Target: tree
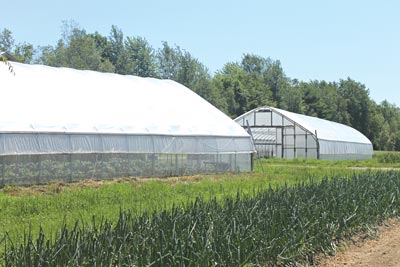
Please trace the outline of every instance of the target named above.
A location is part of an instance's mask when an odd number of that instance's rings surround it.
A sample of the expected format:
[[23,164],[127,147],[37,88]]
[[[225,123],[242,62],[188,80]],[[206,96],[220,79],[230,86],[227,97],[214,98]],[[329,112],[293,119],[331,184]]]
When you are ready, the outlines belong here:
[[178,46],[172,47],[166,42],[162,42],[162,48],[157,51],[156,60],[157,58],[157,77],[164,79],[171,79],[184,85],[191,89],[210,102],[217,105],[222,105],[217,89],[211,82],[211,76],[207,68],[196,58],[191,55],[188,51],[183,50]]
[[308,82],[301,82],[300,87],[303,92],[304,108],[304,114],[321,118],[345,124],[349,124],[349,120],[350,116],[347,111],[347,101],[340,95],[338,91],[338,87],[337,83],[333,82],[319,81],[315,80]]
[[146,39],[139,37],[128,37],[125,42],[125,46],[128,59],[130,63],[129,66],[132,68],[127,71],[131,74],[143,77],[154,77],[156,74],[156,59],[154,54],[154,50],[146,40]]
[[220,72],[216,74],[213,81],[216,87],[220,91],[221,95],[224,100],[223,106],[219,107],[227,114],[232,117],[236,117],[241,114],[248,110],[248,95],[244,82],[243,84],[244,78],[247,74],[237,63],[227,63]]
[[4,28],[2,32],[0,32],[0,53],[1,51],[5,52],[9,52],[13,51],[15,43],[15,41],[10,30]]
[[339,80],[338,91],[342,98],[346,99],[347,111],[350,116],[350,125],[356,129],[369,136],[370,132],[369,130],[371,125],[370,124],[371,105],[371,101],[369,97],[369,92],[364,85],[349,78],[345,80]]
[[296,80],[294,80],[290,86],[286,86],[281,89],[280,92],[280,96],[281,100],[280,105],[281,108],[292,112],[299,113],[303,113],[304,111],[303,94],[302,88],[301,90],[300,83]]
[[276,102],[279,106],[282,100],[282,96],[281,93],[286,87],[290,86],[289,84],[289,80],[284,73],[281,64],[279,60],[275,60],[277,61],[271,61],[271,63],[268,69],[264,72],[263,76],[264,80],[264,83],[268,85],[269,89],[272,93],[272,100]]
[[109,56],[108,60],[110,61],[115,68],[115,72],[121,74],[128,74],[129,70],[132,66],[129,62],[127,56],[126,49],[125,51],[124,36],[122,30],[117,27],[118,26],[112,25],[111,30],[109,38],[110,45]]
[[29,64],[30,63],[33,61],[34,53],[35,55],[35,50],[32,44],[24,42],[24,43],[16,45],[14,51],[15,57],[21,62]]
[[7,52],[14,57],[17,61],[25,63],[30,63],[34,60],[33,59],[35,53],[35,50],[32,44],[26,42],[22,43],[16,44],[11,31],[7,29],[3,29],[3,30],[0,34],[0,51]]
[[[384,130],[380,129],[377,135],[378,135],[380,139],[379,146],[378,146],[380,150],[399,150],[400,140],[400,109],[393,104],[389,103],[387,100],[383,100],[380,105],[376,105],[376,113],[382,117],[382,123]],[[382,132],[386,132],[386,134],[382,134]]]
[[368,137],[371,141],[373,144],[375,150],[389,150],[391,149],[389,148],[393,146],[390,136],[390,131],[389,126],[385,119],[383,115],[380,111],[378,106],[374,106],[373,110],[371,111],[370,118],[370,128]]
[[243,81],[247,86],[247,91],[249,92],[250,96],[249,104],[248,109],[251,109],[268,104],[273,106],[277,105],[272,96],[271,88],[271,84],[269,84],[265,78],[267,74],[271,67],[273,61],[271,59],[249,54],[244,54],[241,61],[240,65],[243,71],[247,73]]
[[159,78],[166,79],[178,80],[179,62],[179,58],[181,57],[181,53],[182,53],[179,47],[174,47],[176,48],[171,47],[167,42],[162,42],[162,48],[157,51],[157,56],[156,54],[157,60],[158,68],[158,73],[157,75]]
[[99,49],[94,35],[86,34],[85,30],[78,28],[71,28],[70,25],[65,25],[64,28],[66,32],[63,33],[63,38],[59,40],[56,47],[47,46],[42,48],[42,55],[39,59],[39,62],[46,65],[61,67],[68,67],[78,69],[83,69],[99,71],[114,72],[114,66],[106,59],[101,58],[103,50]]
[[115,68],[113,64],[110,62],[111,48],[111,44],[107,37],[103,36],[97,32],[96,32],[92,34],[89,34],[94,41],[96,48],[100,55],[101,59],[100,71],[107,72],[115,72]]

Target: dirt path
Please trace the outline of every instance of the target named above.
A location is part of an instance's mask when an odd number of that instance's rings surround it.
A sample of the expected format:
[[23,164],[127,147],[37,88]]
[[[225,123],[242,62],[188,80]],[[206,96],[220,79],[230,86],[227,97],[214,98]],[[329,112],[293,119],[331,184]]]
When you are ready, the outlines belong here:
[[343,266],[350,267],[348,266],[367,267],[389,267],[400,266],[400,220],[391,220],[386,223],[386,225],[379,228],[379,237],[372,239],[368,239],[367,241],[354,245],[350,245],[342,252],[338,252],[335,256],[328,258],[322,260],[318,266],[321,267],[339,267]]

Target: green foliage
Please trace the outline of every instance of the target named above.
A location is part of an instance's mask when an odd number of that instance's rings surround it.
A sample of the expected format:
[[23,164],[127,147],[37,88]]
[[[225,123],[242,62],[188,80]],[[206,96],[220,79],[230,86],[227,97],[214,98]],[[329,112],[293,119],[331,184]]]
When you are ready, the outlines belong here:
[[0,34],[0,52],[7,52],[12,50],[14,46],[15,41],[12,35],[12,32],[8,29],[3,29]]
[[347,104],[347,110],[350,116],[350,125],[361,132],[368,136],[369,134],[368,130],[371,113],[371,107],[372,103],[369,97],[369,92],[364,85],[353,80],[349,78],[346,80],[340,80],[338,88],[338,91],[342,98],[346,100]]
[[377,152],[379,153],[374,153],[374,155],[373,157],[380,163],[390,164],[390,166],[396,166],[400,164],[400,153],[398,152]]
[[175,205],[170,209],[143,213],[137,217],[135,212],[121,211],[116,224],[107,219],[92,219],[91,224],[76,222],[72,229],[65,224],[54,236],[46,235],[41,229],[38,235],[32,235],[29,230],[25,233],[24,241],[15,243],[6,237],[5,244],[5,266],[178,266],[244,266],[249,263],[258,266],[286,266],[304,262],[313,263],[315,254],[335,250],[336,243],[385,219],[399,214],[400,200],[400,181],[398,172],[383,172],[379,173],[365,173],[347,178],[324,179],[320,182],[299,183],[294,186],[271,187],[255,192],[253,196],[237,193],[236,197],[230,197],[221,202],[214,198],[206,202],[200,197],[184,205]]
[[132,64],[132,68],[129,73],[137,76],[146,77],[155,77],[156,67],[155,63],[154,50],[150,45],[144,38],[138,37],[131,37],[133,38],[128,37],[125,43],[127,54],[130,64]]
[[227,63],[221,71],[217,72],[213,80],[215,87],[221,92],[221,96],[224,100],[224,104],[219,107],[232,117],[236,117],[256,107],[267,105],[276,105],[276,100],[275,95],[282,93],[283,90],[288,87],[288,80],[283,73],[279,62],[253,55],[245,54],[240,63]]
[[35,51],[33,45],[25,42],[23,43],[16,44],[11,31],[10,30],[5,28],[0,33],[0,52],[6,52],[10,53],[10,55],[14,56],[18,61],[26,63],[30,63],[32,62]]

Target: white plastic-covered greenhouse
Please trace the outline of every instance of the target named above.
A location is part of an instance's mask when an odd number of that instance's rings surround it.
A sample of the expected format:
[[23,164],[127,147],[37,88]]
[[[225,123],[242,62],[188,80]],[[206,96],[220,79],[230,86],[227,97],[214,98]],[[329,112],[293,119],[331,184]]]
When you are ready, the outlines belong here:
[[333,160],[356,159],[367,159],[372,157],[373,149],[370,140],[357,130],[348,126],[334,122],[304,115],[294,113],[272,107],[264,106],[252,110],[242,115],[235,119],[238,124],[247,129],[252,134],[257,152],[260,156],[265,157],[292,158],[308,158]]
[[51,181],[74,181],[87,178],[102,179],[118,177],[160,177],[200,173],[231,172],[251,171],[252,167],[252,156],[254,149],[251,138],[245,130],[223,113],[186,87],[173,81],[63,68],[58,68],[39,65],[29,65],[12,62],[12,73],[6,64],[0,63],[0,89],[2,100],[0,107],[0,184],[21,184],[44,183]]

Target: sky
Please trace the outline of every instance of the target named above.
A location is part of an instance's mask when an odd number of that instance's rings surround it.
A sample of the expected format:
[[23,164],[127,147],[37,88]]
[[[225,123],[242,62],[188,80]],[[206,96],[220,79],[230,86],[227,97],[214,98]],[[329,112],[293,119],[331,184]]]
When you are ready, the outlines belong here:
[[89,33],[98,32],[105,36],[109,36],[112,25],[118,26],[127,37],[142,36],[156,49],[161,47],[162,41],[166,41],[171,45],[177,45],[189,52],[207,67],[213,73],[221,69],[227,62],[239,62],[245,53],[252,54],[280,61],[286,76],[305,81],[315,80],[336,81],[349,77],[363,84],[369,89],[370,96],[377,104],[386,99],[400,108],[400,1],[394,0],[377,1],[367,0],[290,0],[273,1],[267,0],[203,0],[199,1],[179,0],[144,0],[140,1],[116,0],[111,1],[97,0],[0,0],[0,30],[6,28],[12,31],[16,43],[28,42],[36,46],[56,45],[61,36],[63,21],[73,21]]

